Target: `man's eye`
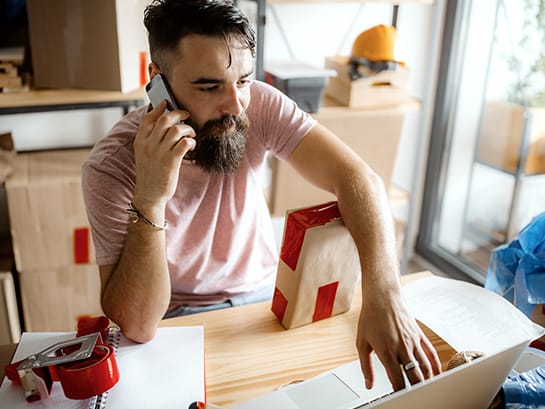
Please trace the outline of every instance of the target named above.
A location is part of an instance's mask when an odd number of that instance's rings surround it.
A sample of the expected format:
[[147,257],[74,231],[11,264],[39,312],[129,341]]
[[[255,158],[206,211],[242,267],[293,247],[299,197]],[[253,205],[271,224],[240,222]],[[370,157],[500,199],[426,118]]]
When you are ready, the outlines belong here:
[[244,79],[239,81],[239,86],[243,86],[250,85],[253,81],[253,79]]
[[203,92],[212,92],[218,89],[218,86],[211,86],[209,87],[204,87],[200,89]]

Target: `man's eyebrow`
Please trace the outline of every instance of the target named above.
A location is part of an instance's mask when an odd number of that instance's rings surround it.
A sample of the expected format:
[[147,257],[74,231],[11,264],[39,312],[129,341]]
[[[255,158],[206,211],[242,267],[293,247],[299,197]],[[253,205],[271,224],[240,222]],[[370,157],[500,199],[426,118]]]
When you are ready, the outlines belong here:
[[[214,78],[202,77],[191,82],[191,83],[196,85],[203,84],[222,84],[226,81],[218,78]],[[254,71],[252,70],[247,73],[241,76],[240,79],[245,79],[254,75]]]
[[224,80],[215,78],[210,78],[202,77],[190,82],[193,84],[220,84],[225,82]]
[[254,75],[254,71],[253,69],[251,70],[245,74],[241,76],[241,79],[248,79],[246,78],[250,77]]

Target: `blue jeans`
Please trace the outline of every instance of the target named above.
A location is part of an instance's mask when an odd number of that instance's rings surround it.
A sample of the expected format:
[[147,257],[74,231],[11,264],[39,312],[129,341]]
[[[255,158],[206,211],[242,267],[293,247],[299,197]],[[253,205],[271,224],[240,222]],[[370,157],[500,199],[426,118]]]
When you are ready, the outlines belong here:
[[274,292],[274,285],[271,285],[257,291],[245,294],[235,296],[222,303],[193,307],[183,305],[173,310],[166,313],[163,318],[170,318],[187,315],[210,311],[248,304],[256,303],[264,301],[271,300]]

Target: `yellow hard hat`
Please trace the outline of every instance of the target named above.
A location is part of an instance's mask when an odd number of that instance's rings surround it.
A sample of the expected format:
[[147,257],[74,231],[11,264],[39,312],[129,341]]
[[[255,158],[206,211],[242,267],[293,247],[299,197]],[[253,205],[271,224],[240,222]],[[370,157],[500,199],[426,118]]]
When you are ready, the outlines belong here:
[[363,58],[373,61],[393,61],[404,64],[400,40],[396,28],[392,26],[381,25],[377,25],[359,34],[354,41],[350,57]]
[[377,25],[360,33],[354,40],[349,61],[350,62],[349,73],[352,80],[365,76],[377,73],[381,71],[397,69],[401,65],[405,65],[403,55],[402,45],[395,27],[383,25]]

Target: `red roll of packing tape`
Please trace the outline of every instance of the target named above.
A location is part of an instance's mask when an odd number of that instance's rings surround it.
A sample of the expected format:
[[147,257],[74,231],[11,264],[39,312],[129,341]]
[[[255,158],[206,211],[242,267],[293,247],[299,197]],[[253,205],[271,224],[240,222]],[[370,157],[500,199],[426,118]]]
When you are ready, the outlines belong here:
[[[107,338],[109,320],[105,317],[84,317],[79,320],[76,337],[79,337],[92,334],[96,332],[101,333],[91,355],[87,358],[55,365],[32,368],[33,373],[42,379],[48,393],[50,393],[53,381],[60,381],[65,396],[71,399],[87,399],[105,392],[112,388],[119,380],[120,376],[113,347],[102,342]],[[17,369],[23,361],[19,361],[5,366],[5,376],[17,385],[22,383]],[[27,401],[33,401],[43,399],[38,395],[27,396]],[[76,347],[68,347],[63,351],[69,354]]]
[[119,372],[115,356],[114,349],[108,345],[96,345],[90,358],[68,364],[59,365],[57,368],[58,374],[65,396],[71,399],[86,399],[102,393],[112,388],[119,381]]

